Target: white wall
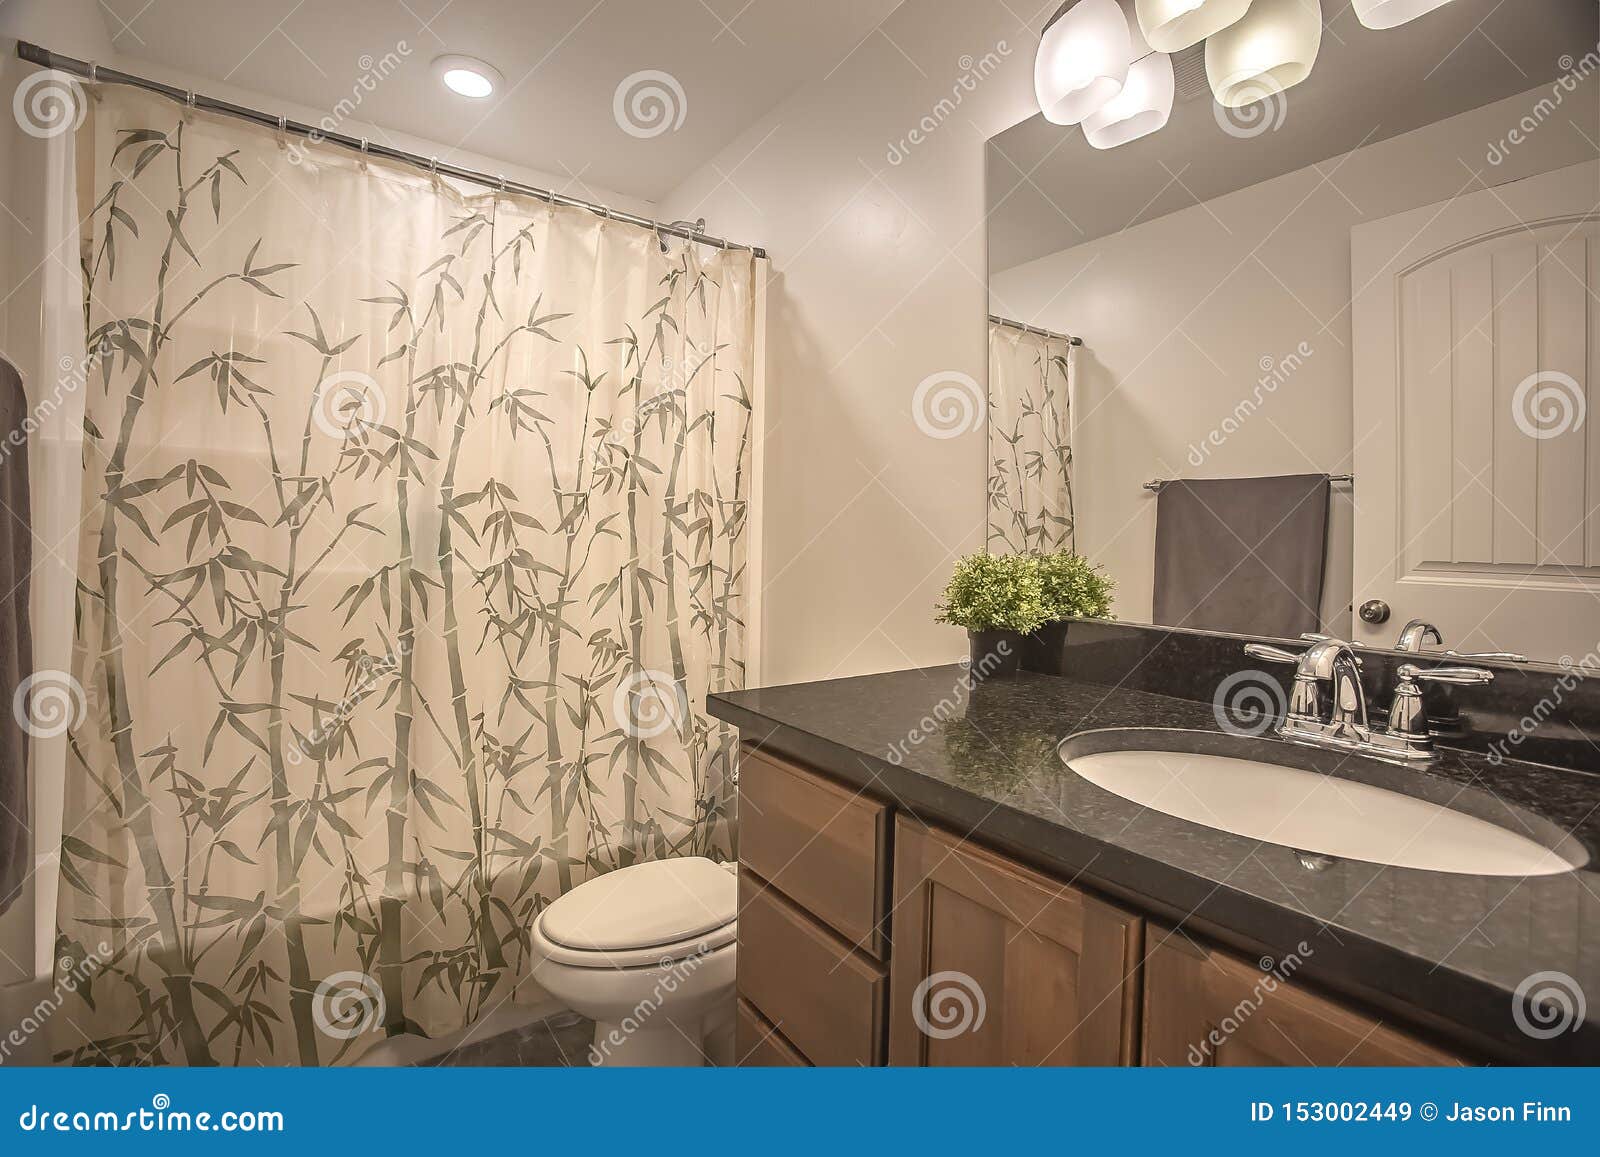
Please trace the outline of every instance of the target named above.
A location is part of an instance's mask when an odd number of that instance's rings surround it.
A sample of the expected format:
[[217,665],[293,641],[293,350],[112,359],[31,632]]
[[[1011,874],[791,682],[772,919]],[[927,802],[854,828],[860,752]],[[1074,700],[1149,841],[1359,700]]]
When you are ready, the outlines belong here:
[[[1048,11],[1025,7],[1029,27],[1005,5],[951,0],[909,0],[831,72],[801,90],[661,202],[664,217],[707,216],[722,234],[767,246],[770,256],[765,496],[764,667],[757,677],[769,684],[946,662],[964,653],[963,633],[932,622],[933,606],[957,554],[982,548],[985,437],[980,425],[957,437],[931,438],[918,428],[911,400],[927,375],[958,371],[982,383],[986,374],[984,140],[1037,111],[1032,91],[1032,54]],[[908,139],[925,117],[931,127],[920,144]]]
[[[1488,149],[1550,92],[1549,85],[994,275],[989,301],[997,313],[1083,337],[1074,405],[1075,498],[1080,552],[1106,565],[1119,583],[1117,613],[1128,620],[1148,620],[1151,611],[1155,501],[1140,485],[1150,477],[1198,477],[1351,470],[1352,436],[1349,230],[1356,224],[1595,157],[1600,135],[1600,83],[1592,78],[1497,165],[1487,163]],[[1337,632],[1348,628],[1352,577],[1353,497],[1344,492],[1335,500],[1324,618]],[[1304,342],[1313,351],[1274,388],[1257,389],[1267,359],[1280,364]],[[1260,404],[1230,433],[1221,433],[1243,398]],[[1220,432],[1220,445],[1205,447],[1210,432]],[[1279,131],[1294,131],[1291,116]]]

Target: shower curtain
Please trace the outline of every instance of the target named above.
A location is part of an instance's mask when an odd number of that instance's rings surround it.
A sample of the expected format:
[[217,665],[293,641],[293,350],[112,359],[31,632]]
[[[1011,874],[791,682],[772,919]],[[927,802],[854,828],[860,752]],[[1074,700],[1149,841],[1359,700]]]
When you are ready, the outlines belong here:
[[991,553],[1052,552],[1075,547],[1071,469],[1072,463],[1070,409],[1073,348],[1067,341],[990,322],[989,337],[987,548]]
[[93,219],[85,229],[88,331],[96,368],[88,402],[76,668],[85,707],[71,734],[58,929],[59,968],[83,979],[57,1033],[57,1059],[81,1063],[331,1063],[352,1059],[383,1033],[452,1031],[529,988],[529,925],[546,903],[589,876],[655,857],[727,854],[736,736],[703,712],[706,693],[743,684],[754,323],[752,254],[664,243],[651,231],[524,197],[461,191],[439,180],[115,88],[94,109]]

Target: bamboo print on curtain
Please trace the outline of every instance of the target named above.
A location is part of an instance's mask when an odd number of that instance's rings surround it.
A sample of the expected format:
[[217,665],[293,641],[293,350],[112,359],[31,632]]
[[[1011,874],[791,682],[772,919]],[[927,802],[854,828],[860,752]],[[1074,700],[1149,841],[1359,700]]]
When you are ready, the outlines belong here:
[[754,262],[750,254],[662,244],[651,232],[526,198],[471,194],[329,149],[294,155],[272,131],[196,114],[146,95],[111,89],[96,106],[87,308],[91,344],[111,343],[88,398],[77,672],[91,709],[72,735],[58,937],[63,959],[102,956],[58,1040],[58,1057],[83,1063],[331,1063],[353,1058],[384,1031],[448,1032],[514,996],[530,970],[528,928],[544,904],[592,874],[678,853],[727,856],[735,737],[703,713],[706,693],[743,684]]
[[1070,390],[1072,346],[1066,341],[991,323],[989,331],[988,510],[987,546],[990,552],[1052,552],[1075,547],[1071,468]]

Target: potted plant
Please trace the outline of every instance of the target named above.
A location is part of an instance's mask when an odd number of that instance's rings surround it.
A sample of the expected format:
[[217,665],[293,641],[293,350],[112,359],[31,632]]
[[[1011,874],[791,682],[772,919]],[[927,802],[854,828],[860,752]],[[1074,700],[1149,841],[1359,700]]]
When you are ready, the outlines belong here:
[[1036,562],[1031,556],[978,553],[959,558],[938,609],[937,621],[966,628],[969,634],[971,675],[974,679],[1018,673],[1024,637],[1038,628],[1046,619],[1044,588]]
[[1041,627],[1074,617],[1111,618],[1111,594],[1115,585],[1100,569],[1067,549],[1047,555],[995,555],[980,553],[959,558],[937,610],[937,621],[965,627],[969,634],[971,676],[976,679],[1017,674],[1023,653]]
[[1105,575],[1102,568],[1067,550],[1036,557],[1043,590],[1047,623],[1071,618],[1111,618],[1114,581]]

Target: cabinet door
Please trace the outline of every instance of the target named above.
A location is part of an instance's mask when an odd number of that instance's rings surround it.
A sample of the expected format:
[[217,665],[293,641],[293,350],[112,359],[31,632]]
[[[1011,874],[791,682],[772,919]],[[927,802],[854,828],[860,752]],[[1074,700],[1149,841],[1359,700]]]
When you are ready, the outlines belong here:
[[890,1062],[899,1065],[1116,1065],[1133,1063],[1138,1003],[1136,970],[1143,922],[1075,889],[952,836],[903,819],[897,820],[890,992]]
[[1148,1065],[1235,1066],[1391,1066],[1463,1064],[1463,1059],[1416,1039],[1394,1027],[1292,982],[1285,958],[1263,969],[1214,948],[1199,946],[1180,933],[1152,926],[1145,970],[1144,1063]]

